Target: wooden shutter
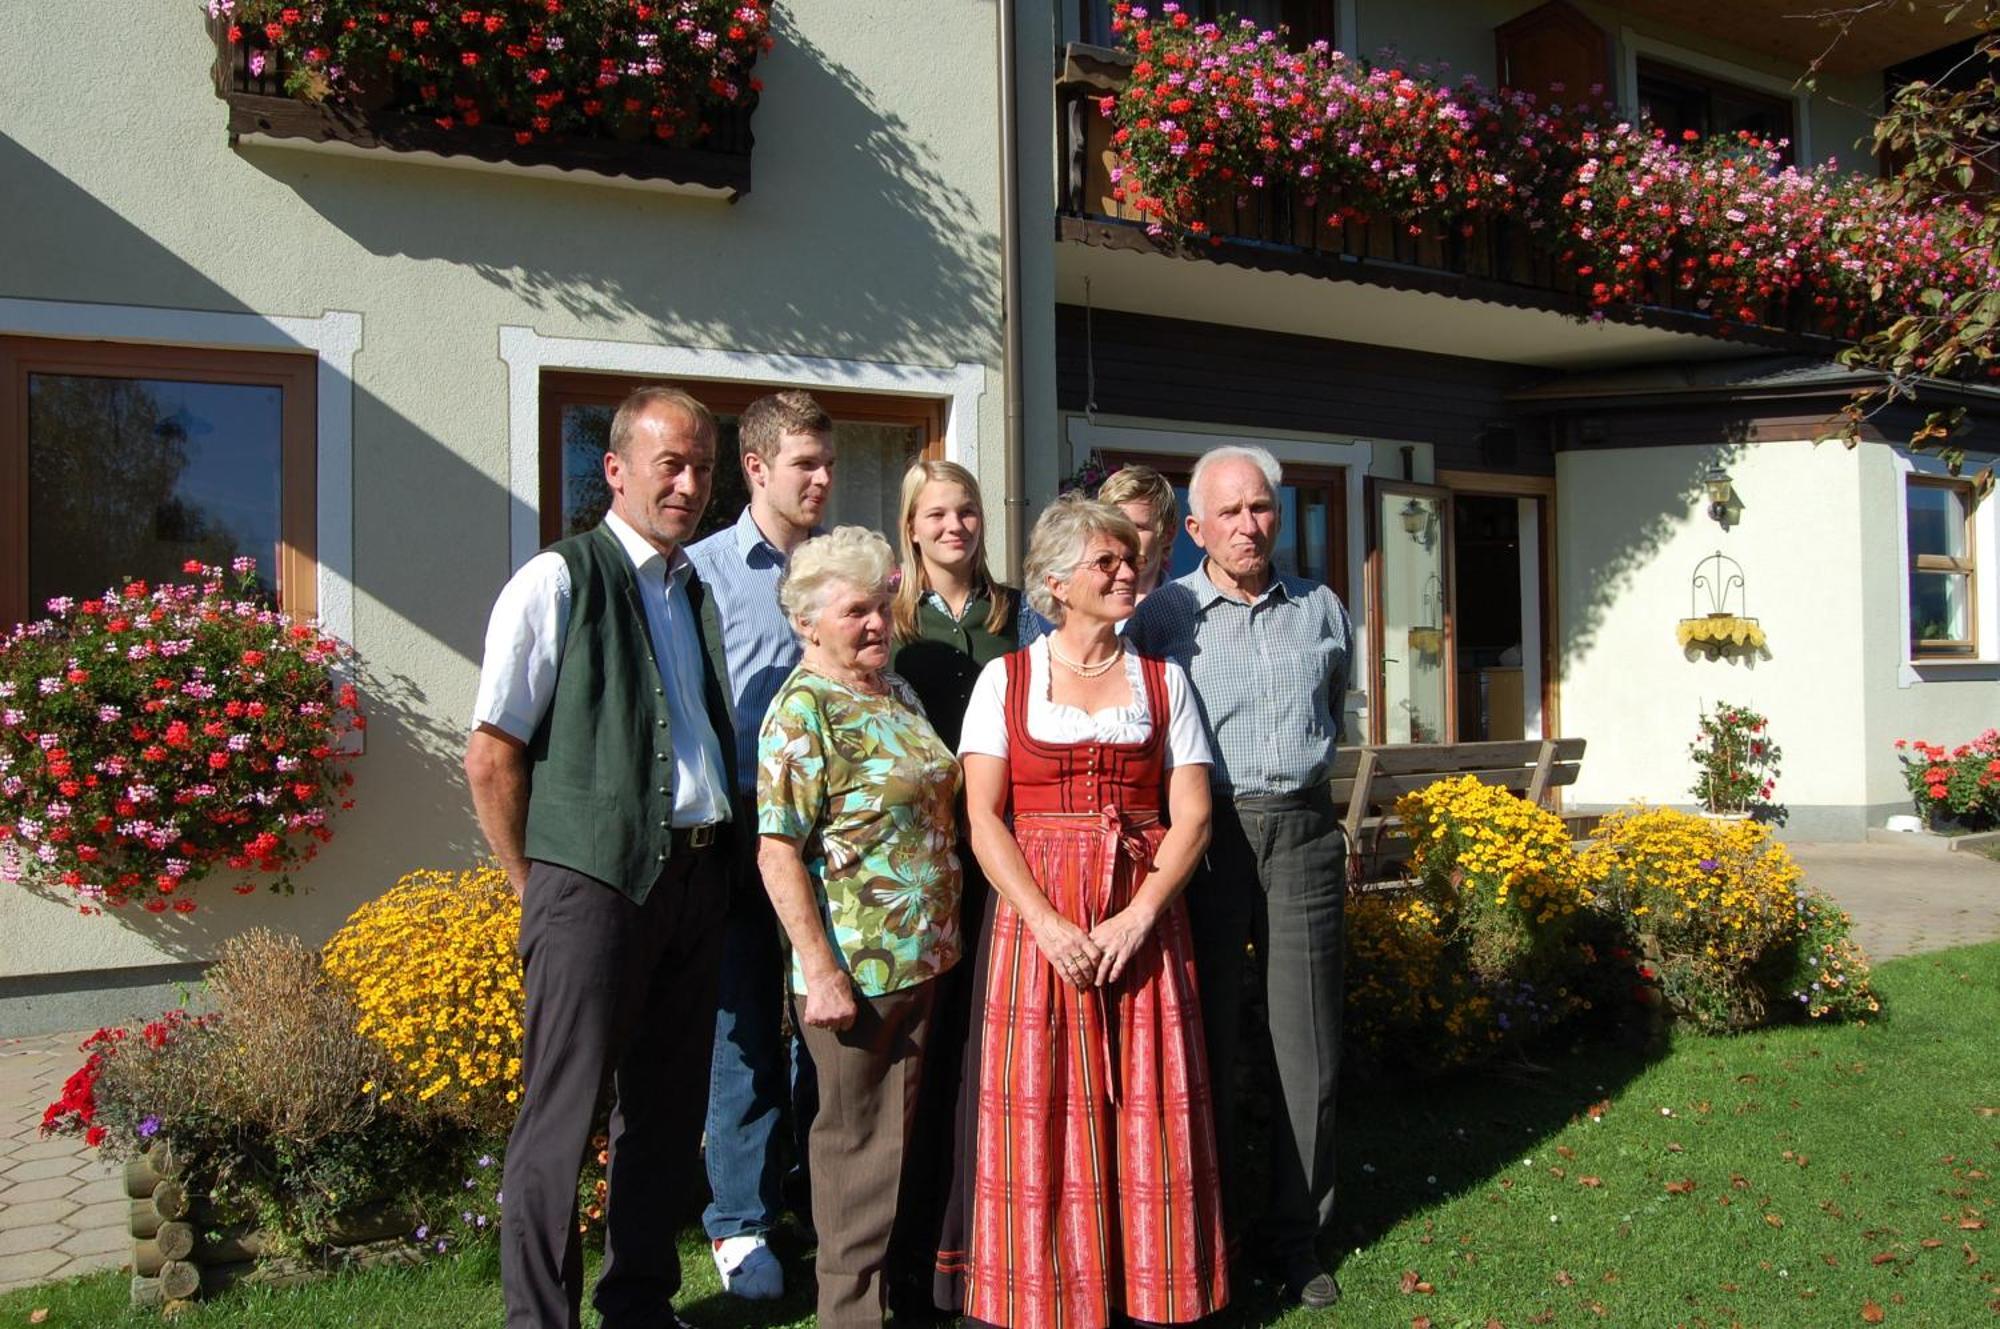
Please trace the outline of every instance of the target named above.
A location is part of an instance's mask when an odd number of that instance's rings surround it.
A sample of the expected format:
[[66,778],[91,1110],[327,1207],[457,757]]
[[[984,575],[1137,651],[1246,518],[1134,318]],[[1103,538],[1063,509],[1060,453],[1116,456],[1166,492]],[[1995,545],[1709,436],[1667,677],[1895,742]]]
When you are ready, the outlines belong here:
[[1549,99],[1552,86],[1559,85],[1565,90],[1553,99],[1569,102],[1588,96],[1593,85],[1601,89],[1601,96],[1610,96],[1613,90],[1611,43],[1607,32],[1565,0],[1552,0],[1495,28],[1498,78],[1501,85]]

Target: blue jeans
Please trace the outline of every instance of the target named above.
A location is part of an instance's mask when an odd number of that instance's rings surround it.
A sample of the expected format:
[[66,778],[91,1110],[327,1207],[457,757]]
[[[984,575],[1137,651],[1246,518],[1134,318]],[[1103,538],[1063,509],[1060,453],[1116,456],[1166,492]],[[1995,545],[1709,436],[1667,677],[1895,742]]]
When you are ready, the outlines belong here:
[[807,1162],[804,1142],[816,1102],[816,1081],[811,1060],[796,1038],[783,1035],[781,1018],[788,986],[787,961],[777,922],[756,870],[754,845],[741,851],[722,942],[722,959],[706,1121],[705,1163],[712,1198],[702,1218],[710,1240],[766,1232],[775,1226],[782,1209],[783,1123],[790,1105],[796,1169],[803,1175]]

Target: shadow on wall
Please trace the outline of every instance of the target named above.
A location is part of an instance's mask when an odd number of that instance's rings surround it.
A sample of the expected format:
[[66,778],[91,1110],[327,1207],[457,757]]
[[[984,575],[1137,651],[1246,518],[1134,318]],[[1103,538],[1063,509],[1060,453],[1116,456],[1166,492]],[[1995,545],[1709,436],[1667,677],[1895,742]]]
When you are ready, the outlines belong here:
[[[1724,439],[1693,459],[1675,482],[1672,494],[1662,495],[1654,512],[1630,523],[1618,533],[1618,544],[1589,564],[1572,571],[1565,566],[1564,577],[1581,578],[1587,590],[1574,610],[1566,604],[1561,617],[1562,638],[1559,659],[1574,662],[1595,649],[1608,609],[1630,591],[1641,574],[1656,562],[1676,531],[1690,521],[1708,522],[1703,477],[1711,467],[1729,468],[1748,446],[1748,423],[1739,421],[1726,426]],[[1590,495],[1578,494],[1570,496],[1569,502],[1584,506],[1594,501]],[[1682,574],[1691,580],[1694,570],[1691,566]],[[1670,632],[1673,624],[1665,623],[1661,631]]]
[[[206,959],[220,937],[257,923],[323,938],[356,906],[392,884],[382,877],[418,867],[468,864],[485,851],[469,808],[460,766],[464,739],[460,718],[411,678],[363,658],[358,679],[369,718],[366,751],[354,764],[356,808],[335,818],[333,840],[306,875],[315,888],[292,900],[232,897],[220,876],[202,886],[203,907],[189,917],[122,910],[110,916],[176,957]],[[373,633],[399,620],[417,629],[414,649],[458,661],[478,660],[488,606],[505,570],[509,495],[434,436],[364,390],[354,391],[355,566],[331,569],[355,586],[357,617]],[[47,294],[24,274],[75,274],[85,254],[94,270],[86,290],[123,290],[133,304],[237,313],[253,311],[9,137],[0,134],[0,177],[13,195],[37,203],[10,218],[0,268],[0,296]],[[433,568],[435,575],[412,576],[411,563]],[[426,667],[421,671],[433,678],[449,669]]]
[[374,254],[469,266],[524,305],[512,318],[555,309],[588,332],[630,339],[635,321],[657,342],[767,353],[937,363],[990,359],[998,340],[998,236],[982,227],[973,197],[948,177],[902,116],[884,107],[859,77],[791,26],[780,9],[777,47],[760,68],[768,86],[757,116],[756,188],[735,205],[604,186],[508,179],[476,172],[339,160],[268,147],[244,147],[240,154]]

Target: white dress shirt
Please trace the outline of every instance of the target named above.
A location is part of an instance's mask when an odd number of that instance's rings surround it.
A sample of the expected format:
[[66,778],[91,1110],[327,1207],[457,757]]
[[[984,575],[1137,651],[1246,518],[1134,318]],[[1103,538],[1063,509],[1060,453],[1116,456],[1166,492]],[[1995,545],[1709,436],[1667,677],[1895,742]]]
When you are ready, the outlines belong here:
[[[683,828],[729,820],[729,790],[721,749],[702,699],[703,661],[693,606],[685,586],[693,570],[684,549],[677,549],[671,562],[615,513],[607,513],[603,521],[632,561],[648,629],[670,711],[675,770],[673,826]],[[552,700],[573,592],[567,563],[558,552],[544,550],[517,570],[496,599],[487,630],[474,724],[490,724],[524,743],[531,740]]]

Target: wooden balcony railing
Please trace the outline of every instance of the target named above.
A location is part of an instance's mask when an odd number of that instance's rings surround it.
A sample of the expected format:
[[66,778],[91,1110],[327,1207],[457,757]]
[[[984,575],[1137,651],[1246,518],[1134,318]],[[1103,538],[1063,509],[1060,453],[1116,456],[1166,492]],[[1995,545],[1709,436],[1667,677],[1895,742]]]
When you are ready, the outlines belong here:
[[[1432,293],[1583,317],[1593,312],[1585,288],[1523,224],[1504,217],[1479,217],[1467,227],[1427,226],[1417,234],[1385,217],[1346,221],[1327,199],[1310,200],[1283,181],[1244,191],[1203,215],[1209,241],[1149,234],[1139,211],[1113,196],[1113,124],[1099,112],[1098,99],[1123,90],[1130,61],[1116,50],[1072,45],[1066,53],[1058,93],[1062,172],[1057,229],[1059,238],[1103,247],[1161,252],[1248,267]],[[1679,331],[1823,354],[1838,345],[1829,328],[1813,316],[1808,297],[1773,301],[1753,325],[1726,323],[1697,308],[1694,296],[1676,290],[1662,273],[1642,306],[1609,309],[1604,316]]]

